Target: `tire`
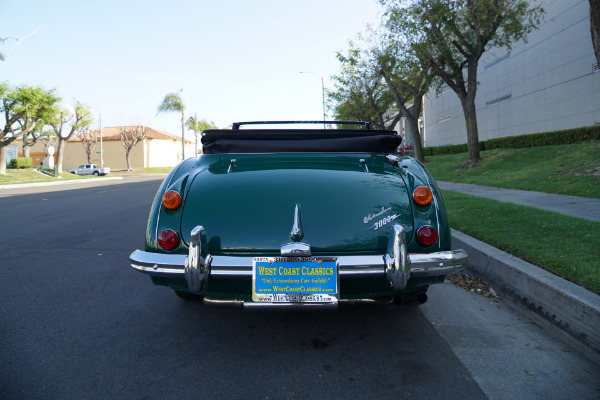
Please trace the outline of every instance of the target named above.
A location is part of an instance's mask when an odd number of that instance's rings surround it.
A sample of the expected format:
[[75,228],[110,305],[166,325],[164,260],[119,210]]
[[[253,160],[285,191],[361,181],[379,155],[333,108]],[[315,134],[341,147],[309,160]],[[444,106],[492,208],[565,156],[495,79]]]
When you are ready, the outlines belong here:
[[180,298],[187,301],[196,301],[203,300],[204,296],[188,292],[183,291],[175,290],[175,294]]
[[99,172],[98,171],[94,171],[96,172],[93,172],[94,177],[95,176],[99,176]]

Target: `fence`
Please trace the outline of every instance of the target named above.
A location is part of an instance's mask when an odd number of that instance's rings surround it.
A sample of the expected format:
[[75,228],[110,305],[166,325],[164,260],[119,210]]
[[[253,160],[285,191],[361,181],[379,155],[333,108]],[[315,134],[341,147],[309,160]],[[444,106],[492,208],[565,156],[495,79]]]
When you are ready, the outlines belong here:
[[56,177],[58,176],[58,166],[54,166],[53,168],[42,167],[44,166],[41,165],[37,167],[37,171],[38,171],[46,175]]

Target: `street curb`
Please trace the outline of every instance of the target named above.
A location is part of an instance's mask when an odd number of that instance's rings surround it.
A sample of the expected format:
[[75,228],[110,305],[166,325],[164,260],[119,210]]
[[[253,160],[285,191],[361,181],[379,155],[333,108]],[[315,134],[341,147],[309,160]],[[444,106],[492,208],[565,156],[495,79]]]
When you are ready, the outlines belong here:
[[453,248],[461,248],[469,253],[469,265],[466,270],[486,280],[497,292],[519,304],[524,306],[538,314],[595,352],[600,354],[600,296],[538,267],[458,231],[452,229]]
[[86,183],[98,183],[106,181],[121,180],[124,178],[122,177],[109,177],[105,178],[83,179],[78,179],[62,181],[50,182],[28,183],[16,184],[4,185],[0,185],[0,190],[5,189],[11,189],[29,187],[36,187],[51,186],[67,184],[72,184],[85,182]]

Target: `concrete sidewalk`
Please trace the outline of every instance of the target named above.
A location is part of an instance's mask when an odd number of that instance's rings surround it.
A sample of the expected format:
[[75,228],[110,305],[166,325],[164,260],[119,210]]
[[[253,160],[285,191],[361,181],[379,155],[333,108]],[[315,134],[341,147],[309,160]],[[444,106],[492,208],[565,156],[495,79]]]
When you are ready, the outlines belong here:
[[528,191],[524,190],[508,189],[470,184],[441,181],[437,181],[439,188],[496,200],[534,207],[563,214],[587,219],[600,222],[600,199],[588,198]]
[[[536,313],[596,353],[600,355],[600,296],[538,267],[458,231],[452,230],[453,247],[463,249],[469,253],[469,264],[467,271],[486,280],[503,296],[508,298]],[[438,186],[442,189],[528,206],[595,221],[600,221],[600,200],[596,199],[552,194],[458,183],[438,181]]]

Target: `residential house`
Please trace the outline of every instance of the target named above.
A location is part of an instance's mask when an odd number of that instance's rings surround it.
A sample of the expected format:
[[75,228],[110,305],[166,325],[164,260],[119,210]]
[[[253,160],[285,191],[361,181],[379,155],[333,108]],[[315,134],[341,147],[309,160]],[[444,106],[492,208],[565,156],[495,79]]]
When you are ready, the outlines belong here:
[[[182,152],[181,137],[173,134],[146,126],[135,126],[133,127],[108,127],[102,129],[102,145],[99,138],[91,153],[91,162],[100,166],[100,157],[101,145],[104,156],[103,165],[114,170],[120,170],[127,169],[126,151],[121,141],[121,130],[128,128],[137,128],[139,133],[143,127],[146,137],[132,148],[130,155],[131,168],[172,167],[179,163],[182,159]],[[66,142],[63,161],[63,171],[67,170],[88,162],[86,153],[79,137],[73,136]],[[36,143],[31,150],[31,155],[34,167],[42,163],[45,156],[42,143]],[[194,156],[195,146],[193,142],[186,140],[185,149],[186,158]],[[19,145],[19,156],[22,157],[22,149]],[[92,133],[98,134],[97,130]],[[54,156],[56,161],[56,153]]]

